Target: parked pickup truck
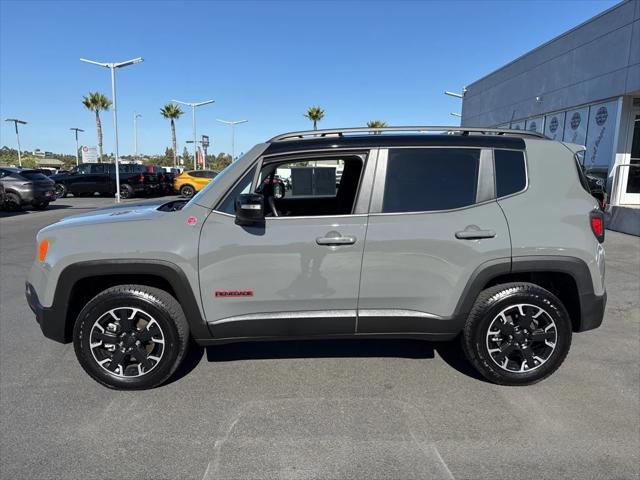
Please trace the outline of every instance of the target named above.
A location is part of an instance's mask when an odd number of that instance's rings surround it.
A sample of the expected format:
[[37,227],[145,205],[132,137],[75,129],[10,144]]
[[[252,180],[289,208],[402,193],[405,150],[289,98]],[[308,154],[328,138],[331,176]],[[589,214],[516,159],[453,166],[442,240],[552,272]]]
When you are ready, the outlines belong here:
[[[80,164],[66,173],[50,176],[55,183],[56,198],[65,197],[69,192],[75,196],[87,196],[97,193],[108,196],[112,196],[116,193],[115,165],[110,163],[94,163],[90,164]],[[130,198],[135,195],[157,193],[160,189],[160,183],[156,174],[148,172],[144,165],[136,164],[120,164],[120,195],[122,199]]]
[[166,168],[161,166],[155,165],[151,165],[147,167],[147,171],[152,174],[156,174],[158,179],[159,187],[159,193],[163,195],[169,195],[174,193],[173,183],[177,172],[179,174],[179,170],[170,168]]

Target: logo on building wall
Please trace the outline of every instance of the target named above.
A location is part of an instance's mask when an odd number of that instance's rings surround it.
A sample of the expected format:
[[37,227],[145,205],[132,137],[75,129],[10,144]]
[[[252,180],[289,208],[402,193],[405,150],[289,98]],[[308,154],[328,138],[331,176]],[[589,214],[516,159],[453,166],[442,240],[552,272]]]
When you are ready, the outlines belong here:
[[605,124],[608,117],[608,112],[606,107],[604,106],[603,106],[598,109],[595,118],[597,126],[601,126]]
[[580,126],[581,120],[581,116],[579,112],[575,112],[572,116],[570,124],[572,130],[578,130],[576,129]]
[[551,133],[555,133],[557,131],[559,124],[557,117],[554,116],[551,120],[550,122],[549,129]]

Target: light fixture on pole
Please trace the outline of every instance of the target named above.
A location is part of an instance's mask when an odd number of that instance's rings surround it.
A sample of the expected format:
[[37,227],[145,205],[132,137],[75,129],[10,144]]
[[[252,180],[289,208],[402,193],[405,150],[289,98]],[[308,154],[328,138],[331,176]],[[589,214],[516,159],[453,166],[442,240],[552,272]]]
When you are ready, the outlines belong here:
[[231,125],[231,129],[232,157],[232,163],[235,159],[235,126],[238,124],[245,123],[249,120],[230,121],[219,119],[216,120],[222,123]]
[[116,203],[120,202],[119,164],[118,132],[117,123],[116,91],[115,76],[115,69],[120,68],[139,63],[143,61],[143,57],[139,57],[124,62],[116,63],[103,63],[80,58],[80,61],[111,69],[111,73],[113,112],[114,131],[115,153],[116,193]]
[[134,158],[138,159],[138,134],[137,123],[137,119],[142,116],[142,115],[136,112],[134,112],[133,120],[134,128]]
[[75,128],[70,128],[70,130],[75,132],[76,150],[76,165],[79,165],[79,149],[78,136],[78,132],[84,132],[84,130],[79,128],[73,127]]
[[[193,132],[194,154],[194,170],[197,170],[197,145],[196,122],[196,118],[195,111],[196,107],[202,106],[207,104],[214,103],[214,100],[209,100],[201,102],[185,102],[177,100],[172,100],[173,102],[189,106],[192,108],[192,120]],[[204,168],[204,161],[203,163],[203,170]]]
[[19,136],[18,124],[24,125],[28,122],[17,119],[11,118],[9,118],[5,120],[5,121],[14,123],[17,141],[18,158],[19,166],[22,167],[21,158],[21,150]]

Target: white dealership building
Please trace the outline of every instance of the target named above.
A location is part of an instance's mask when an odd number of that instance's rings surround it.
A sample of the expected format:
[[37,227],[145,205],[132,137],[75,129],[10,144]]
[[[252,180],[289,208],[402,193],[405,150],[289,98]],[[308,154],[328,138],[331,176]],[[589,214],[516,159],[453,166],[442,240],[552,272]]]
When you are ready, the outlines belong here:
[[551,138],[584,145],[586,149],[582,160],[587,170],[605,178],[611,205],[610,228],[637,234],[640,230],[640,0],[626,0],[608,10],[516,59],[464,88],[461,125],[523,129],[537,131]]

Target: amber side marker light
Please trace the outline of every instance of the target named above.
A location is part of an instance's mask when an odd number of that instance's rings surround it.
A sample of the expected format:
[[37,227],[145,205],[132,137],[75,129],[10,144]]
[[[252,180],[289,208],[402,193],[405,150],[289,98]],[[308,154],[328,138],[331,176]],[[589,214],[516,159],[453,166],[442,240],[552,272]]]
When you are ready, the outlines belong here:
[[45,260],[49,246],[49,241],[45,239],[39,242],[38,247],[38,260],[42,262]]

